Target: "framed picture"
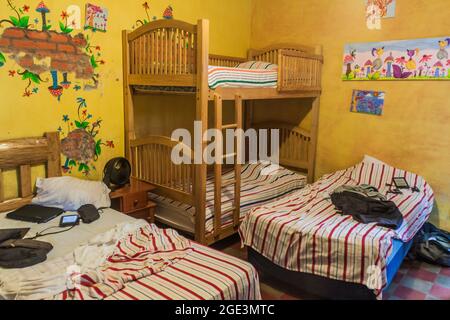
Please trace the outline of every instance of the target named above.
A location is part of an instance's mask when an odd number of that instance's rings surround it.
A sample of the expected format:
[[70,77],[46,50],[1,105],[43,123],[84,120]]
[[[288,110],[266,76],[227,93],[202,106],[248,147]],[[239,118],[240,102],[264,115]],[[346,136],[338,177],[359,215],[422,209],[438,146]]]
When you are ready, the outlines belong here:
[[385,93],[377,91],[370,91],[354,90],[352,97],[351,107],[350,111],[352,112],[363,113],[381,116],[383,112]]
[[366,0],[366,7],[371,6],[376,6],[380,11],[380,17],[383,18],[393,18],[395,17],[396,9],[396,0]]
[[108,16],[108,9],[88,3],[87,5],[86,3],[86,14],[85,29],[91,29],[95,31],[97,31],[106,32],[107,28]]

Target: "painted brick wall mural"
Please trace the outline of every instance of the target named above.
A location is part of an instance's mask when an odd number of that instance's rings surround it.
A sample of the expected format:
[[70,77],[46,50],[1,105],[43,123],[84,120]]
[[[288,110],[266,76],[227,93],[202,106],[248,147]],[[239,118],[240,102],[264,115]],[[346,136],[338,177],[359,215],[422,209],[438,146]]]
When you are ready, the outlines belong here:
[[19,77],[26,82],[23,96],[28,97],[39,92],[41,86],[48,90],[50,94],[60,100],[65,90],[73,89],[77,91],[82,89],[89,90],[97,88],[100,76],[97,71],[100,65],[105,63],[101,56],[101,48],[90,43],[95,33],[95,29],[89,32],[75,34],[74,30],[75,20],[71,20],[72,27],[68,22],[71,15],[62,9],[58,26],[60,30],[53,30],[52,26],[47,19],[47,14],[51,12],[42,0],[35,6],[36,18],[30,24],[31,12],[31,6],[17,7],[12,0],[7,0],[8,7],[11,11],[11,16],[0,21],[0,27],[4,29],[0,37],[0,68],[10,59],[20,68],[7,71],[10,77]]

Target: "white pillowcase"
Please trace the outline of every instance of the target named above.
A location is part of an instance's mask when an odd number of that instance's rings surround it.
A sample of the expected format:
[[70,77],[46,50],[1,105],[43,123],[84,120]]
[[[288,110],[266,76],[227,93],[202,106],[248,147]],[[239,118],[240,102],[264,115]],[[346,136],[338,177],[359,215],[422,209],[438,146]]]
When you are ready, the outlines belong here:
[[362,162],[368,163],[372,163],[384,165],[389,165],[384,162],[373,157],[368,155],[365,155],[363,160]]
[[36,183],[37,189],[37,195],[32,201],[32,203],[39,205],[64,209],[66,211],[76,211],[82,206],[88,204],[93,204],[96,208],[111,207],[111,201],[109,197],[110,190],[103,182],[97,181],[91,181],[83,180],[66,176],[64,177],[48,178],[46,179],[38,178]]

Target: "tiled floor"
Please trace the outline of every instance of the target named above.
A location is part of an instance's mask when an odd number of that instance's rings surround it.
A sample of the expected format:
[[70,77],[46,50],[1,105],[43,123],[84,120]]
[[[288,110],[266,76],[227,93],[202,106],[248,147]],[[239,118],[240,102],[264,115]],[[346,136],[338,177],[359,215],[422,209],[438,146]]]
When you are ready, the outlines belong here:
[[[406,259],[403,264],[392,284],[384,294],[383,299],[388,300],[450,300],[450,268],[444,268],[417,261]],[[296,292],[279,282],[261,275],[261,291],[263,298],[268,300],[311,299],[315,298],[312,296],[308,296],[303,293]],[[247,256],[246,250],[240,248],[239,236],[235,236],[219,243],[215,247],[220,250],[237,257],[246,260]]]

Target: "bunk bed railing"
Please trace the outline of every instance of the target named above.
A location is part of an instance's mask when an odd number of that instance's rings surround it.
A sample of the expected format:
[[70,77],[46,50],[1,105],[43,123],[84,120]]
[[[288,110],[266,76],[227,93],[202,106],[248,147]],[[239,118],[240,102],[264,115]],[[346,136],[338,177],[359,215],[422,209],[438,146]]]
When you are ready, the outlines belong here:
[[244,58],[230,57],[231,56],[214,55],[210,54],[209,57],[209,65],[214,66],[231,67],[235,67],[239,64],[248,60]]
[[[146,138],[134,140],[130,142],[131,152],[132,176],[139,179],[155,185],[158,188],[153,192],[163,196],[189,204],[194,206],[194,165],[192,165],[192,150],[181,142],[172,140],[168,137],[158,136],[151,136]],[[173,149],[177,146],[183,147],[183,156],[187,163],[175,164],[171,158]]]
[[323,58],[321,54],[321,48],[311,48],[305,46],[281,44],[259,50],[249,50],[249,60],[263,61],[272,63],[278,65],[278,92],[307,91],[321,91],[321,73]]
[[[279,129],[279,142],[280,140],[279,159],[280,165],[300,171],[305,171],[309,169],[309,161],[311,154],[311,134],[309,131],[297,126],[282,122],[270,121],[272,122],[264,122],[252,124],[252,128],[257,130],[264,129]],[[270,130],[269,132],[268,141],[271,142]],[[271,146],[268,146],[267,150],[271,150]]]
[[128,34],[127,36],[129,55],[129,85],[135,85],[178,86],[196,86],[197,62],[197,25],[193,25],[182,21],[174,20],[161,20],[149,23]]
[[304,90],[315,91],[321,91],[321,78],[322,56],[289,50],[280,50],[279,55],[280,64],[279,65],[279,77],[278,90],[283,92]]

